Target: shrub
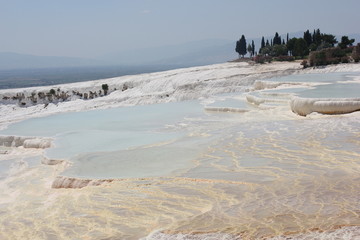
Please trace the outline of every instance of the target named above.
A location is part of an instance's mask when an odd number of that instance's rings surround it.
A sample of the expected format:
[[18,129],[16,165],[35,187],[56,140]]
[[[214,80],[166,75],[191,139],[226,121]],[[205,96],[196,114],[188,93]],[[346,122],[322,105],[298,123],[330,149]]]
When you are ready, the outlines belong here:
[[52,89],[48,92],[52,95],[55,95],[56,93],[54,89]]
[[254,57],[254,61],[257,63],[263,64],[264,62],[265,64],[265,57],[260,55],[256,55],[258,56]]
[[345,56],[346,56],[346,52],[342,49],[338,48],[330,48],[332,49],[327,49],[326,52],[326,54],[328,58],[335,57],[341,58]]
[[102,84],[102,88],[104,92],[104,95],[108,95],[107,94],[109,88],[107,84]]
[[278,61],[293,61],[296,59],[292,56],[280,56],[275,59]]
[[358,43],[357,46],[354,47],[352,51],[352,54],[351,55],[355,62],[359,62],[360,58],[360,43]]
[[40,99],[44,99],[46,95],[44,95],[46,94],[42,92],[38,92],[38,96]]
[[349,59],[346,55],[345,57],[342,57],[341,60],[342,63],[349,63]]
[[327,60],[328,64],[339,64],[341,59],[339,58],[331,58]]
[[310,66],[318,66],[325,65],[327,64],[326,55],[325,51],[313,51],[315,52],[311,52],[309,56]]
[[347,54],[348,49],[342,49],[338,47],[334,48],[331,48],[323,49],[319,51],[315,51],[311,52],[309,56],[310,66],[318,66],[332,64],[337,64],[341,62],[344,63],[348,63],[350,60]]
[[351,46],[345,49],[342,50],[347,54],[351,54],[353,50],[355,47]]
[[308,66],[308,61],[307,60],[303,60],[301,63],[301,66],[302,64],[303,68],[307,68],[309,65]]

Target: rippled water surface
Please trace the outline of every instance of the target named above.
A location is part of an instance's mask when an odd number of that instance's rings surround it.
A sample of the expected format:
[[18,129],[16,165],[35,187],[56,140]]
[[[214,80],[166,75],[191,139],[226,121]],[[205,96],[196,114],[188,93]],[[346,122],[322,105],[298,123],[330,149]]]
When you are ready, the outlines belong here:
[[[17,186],[21,194],[5,187],[0,213],[0,237],[30,236],[34,238],[57,239],[140,239],[189,239],[251,239],[318,230],[329,230],[344,226],[360,225],[360,197],[359,192],[360,156],[360,123],[356,114],[305,118],[292,114],[286,101],[279,101],[276,106],[266,107],[248,105],[241,93],[212,97],[210,105],[197,101],[65,114],[30,120],[12,126],[2,133],[56,137],[56,148],[47,150],[46,155],[55,158],[69,159],[74,165],[65,169],[33,164],[25,170],[5,179],[8,185]],[[100,186],[77,189],[51,189],[51,180],[58,174],[72,177],[98,179],[118,179]],[[335,86],[341,75],[337,74],[312,77],[318,82],[330,81]],[[224,107],[239,108],[249,111],[234,113],[220,111]],[[303,91],[322,91],[326,95],[330,85]],[[287,81],[306,80],[311,75],[301,75]],[[204,110],[205,105],[220,108],[217,112]],[[14,204],[4,201],[11,197],[19,200]],[[2,161],[0,167],[7,168],[10,162]],[[31,163],[41,157],[34,154]],[[277,98],[288,99],[284,94]]]

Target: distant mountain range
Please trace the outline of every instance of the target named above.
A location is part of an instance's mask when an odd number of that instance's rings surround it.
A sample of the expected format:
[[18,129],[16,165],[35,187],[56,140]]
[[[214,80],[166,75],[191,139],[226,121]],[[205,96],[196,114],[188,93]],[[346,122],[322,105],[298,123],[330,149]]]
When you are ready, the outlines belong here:
[[[72,67],[97,66],[106,66],[115,65],[128,66],[161,65],[184,66],[193,66],[220,63],[232,60],[238,58],[235,49],[235,44],[238,39],[231,40],[221,39],[209,39],[198,41],[181,44],[164,46],[142,49],[137,49],[107,54],[98,57],[94,59],[90,59],[67,57],[60,57],[38,56],[15,53],[0,53],[0,70],[19,69],[57,68]],[[247,44],[254,40],[257,51],[261,43],[261,38],[247,38]],[[349,38],[354,38],[356,43],[360,42],[360,34],[348,34]],[[289,37],[303,37],[303,31],[293,33],[289,33]],[[274,36],[265,36],[265,39],[272,39]],[[286,39],[286,34],[281,34],[282,39]],[[336,36],[339,41],[342,36]]]
[[101,60],[114,63],[121,64],[137,65],[160,64],[199,65],[223,62],[230,60],[236,57],[234,50],[235,41],[220,39],[206,39],[206,40],[190,42],[183,44],[169,45],[151,48],[130,50],[126,51],[108,54],[100,57]]
[[23,69],[53,68],[73,67],[94,66],[106,65],[106,63],[98,60],[78,58],[69,57],[47,56],[38,56],[26,54],[22,54],[9,52],[0,52],[0,70]]

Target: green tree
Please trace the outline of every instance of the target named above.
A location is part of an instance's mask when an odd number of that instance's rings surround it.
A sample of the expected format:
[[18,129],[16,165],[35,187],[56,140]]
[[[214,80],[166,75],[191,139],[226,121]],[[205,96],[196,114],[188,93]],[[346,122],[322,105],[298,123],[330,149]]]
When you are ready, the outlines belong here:
[[261,53],[268,56],[275,57],[283,56],[287,55],[287,49],[286,45],[281,45],[277,44],[273,46],[266,46],[263,48]]
[[252,52],[253,54],[253,51],[252,46],[249,42],[247,49],[248,53],[249,52],[251,58],[253,56]]
[[348,46],[352,46],[353,42],[354,44],[355,39],[351,39],[351,40],[347,37],[349,36],[342,36],[341,41],[338,45],[340,48],[344,49],[348,47]]
[[246,56],[247,50],[246,40],[244,35],[242,35],[239,41],[237,41],[236,45],[236,47],[235,51],[239,54],[239,58],[241,55],[243,58],[245,54]]
[[316,44],[316,43],[313,42],[309,47],[309,50],[312,51],[316,51],[318,47]]
[[307,44],[307,46],[310,46],[312,42],[312,37],[310,32],[309,31],[308,29],[306,32],[305,31],[303,37]]
[[297,40],[297,38],[294,38],[290,39],[287,43],[287,48],[291,56],[293,55],[293,51],[295,46],[295,44]]
[[322,40],[322,36],[320,30],[321,29],[317,29],[314,35],[314,40],[313,42],[318,46],[320,45]]
[[287,55],[287,48],[285,44],[283,45],[276,44],[276,46],[275,44],[272,48],[272,52],[271,55],[274,56],[283,56]]
[[108,90],[109,88],[108,89],[108,84],[102,84],[102,88],[104,92],[104,95],[107,95]]
[[299,56],[303,58],[303,57],[309,53],[307,46],[307,45],[306,41],[302,38],[297,38],[295,42],[293,52],[293,56]]
[[255,53],[255,47],[254,40],[252,40],[252,54],[254,57]]
[[312,43],[315,44],[316,44],[316,33],[314,28],[312,38]]
[[260,49],[265,47],[265,43],[264,36],[263,38],[262,36],[261,45]]
[[322,42],[327,43],[332,47],[334,47],[334,45],[339,41],[337,41],[335,36],[331,34],[322,34],[321,37]]
[[281,45],[281,38],[277,32],[276,32],[274,37],[273,40],[273,45]]
[[333,47],[330,43],[326,42],[321,42],[320,45],[319,44],[316,50],[318,51],[323,49],[332,48]]
[[265,47],[261,49],[261,54],[267,56],[271,55],[272,51],[272,46],[268,45],[265,46]]

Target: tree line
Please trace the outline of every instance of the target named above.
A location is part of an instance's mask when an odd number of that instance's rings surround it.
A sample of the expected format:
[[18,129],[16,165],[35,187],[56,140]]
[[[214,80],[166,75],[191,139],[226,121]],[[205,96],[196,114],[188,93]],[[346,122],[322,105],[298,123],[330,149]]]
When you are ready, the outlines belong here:
[[309,30],[304,32],[303,37],[298,38],[294,37],[289,40],[289,34],[286,35],[286,39],[282,39],[280,35],[276,32],[273,38],[269,39],[262,38],[260,47],[258,52],[255,51],[255,45],[253,40],[251,44],[246,45],[246,39],[244,35],[241,36],[240,40],[236,42],[235,51],[239,54],[239,58],[245,56],[248,52],[251,58],[255,56],[254,59],[259,61],[268,59],[269,61],[275,58],[279,60],[288,60],[301,59],[308,55],[322,50],[334,48],[337,43],[337,50],[334,56],[330,56],[330,58],[336,57],[336,54],[344,56],[348,53],[344,50],[352,46],[355,40],[351,39],[347,36],[342,36],[341,43],[337,41],[336,37],[331,34],[321,33],[320,29],[314,30],[312,34]]

